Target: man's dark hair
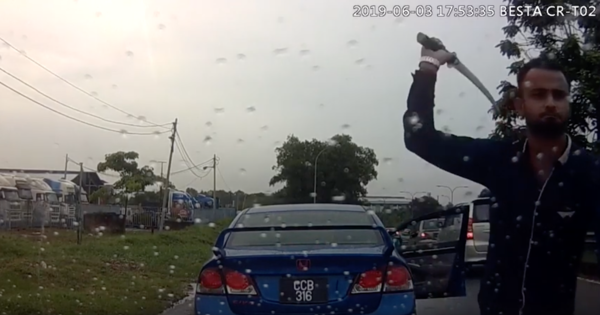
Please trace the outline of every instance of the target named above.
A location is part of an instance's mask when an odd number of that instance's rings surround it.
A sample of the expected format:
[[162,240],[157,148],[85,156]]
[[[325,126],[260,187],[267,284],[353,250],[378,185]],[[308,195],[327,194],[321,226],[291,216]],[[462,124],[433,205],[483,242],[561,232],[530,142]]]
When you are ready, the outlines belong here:
[[530,70],[535,69],[540,69],[544,70],[557,71],[562,73],[567,78],[567,82],[571,85],[566,73],[563,68],[558,62],[553,59],[546,56],[540,56],[542,57],[535,58],[530,60],[521,67],[517,74],[517,84],[520,91],[520,89],[525,77]]

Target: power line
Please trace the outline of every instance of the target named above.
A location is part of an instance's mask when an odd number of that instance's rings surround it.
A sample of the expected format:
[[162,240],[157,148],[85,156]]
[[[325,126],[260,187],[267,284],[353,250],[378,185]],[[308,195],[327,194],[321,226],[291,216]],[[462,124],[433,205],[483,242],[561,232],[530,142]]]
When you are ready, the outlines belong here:
[[[103,121],[115,124],[137,127],[139,128],[146,127],[146,128],[151,127],[157,127],[155,126],[142,126],[130,123],[116,121],[108,119],[83,111],[72,106],[66,104],[48,95],[14,75],[4,69],[0,68],[0,72],[1,71],[9,76],[25,85],[31,89],[51,100],[60,105],[82,114],[96,118]],[[163,127],[167,125],[171,125],[171,123],[159,126],[159,127]]]
[[[193,166],[188,165],[188,167],[193,167],[194,163],[195,164],[193,160],[190,155],[189,155],[181,138],[178,132],[176,135],[176,136],[181,146],[183,153],[188,160],[191,164]],[[201,171],[204,171],[204,169],[201,169],[197,167],[194,167],[197,169]],[[181,155],[181,152],[180,153]]]
[[[2,41],[11,48],[24,57],[46,71],[65,83],[88,96],[105,105],[111,108],[127,115],[136,117],[136,116],[115,106],[111,104],[88,92],[72,83],[43,65],[24,53],[19,49],[3,38],[1,36],[0,39]],[[168,128],[164,126],[168,124],[158,124],[147,121],[149,123],[157,127]]]
[[220,168],[216,168],[219,175],[224,184],[230,192],[234,192],[233,191],[230,187],[226,182],[220,170]]
[[180,170],[172,172],[171,175],[175,175],[180,174],[186,172],[187,172],[192,168],[196,168],[196,167],[204,165],[210,163],[208,162],[212,162],[213,159],[212,158],[208,160],[197,164],[193,165],[190,167]]
[[102,130],[109,131],[117,133],[124,135],[159,135],[165,133],[170,132],[170,130],[159,132],[161,131],[148,132],[144,133],[138,132],[129,132],[126,130],[118,130],[105,127],[93,124],[65,114],[39,102],[16,90],[8,85],[0,81],[0,85],[1,85],[15,93],[37,105],[42,107],[57,114],[67,118],[89,126],[97,128]]
[[175,141],[175,144],[177,149],[179,153],[182,158],[183,162],[185,163],[188,168],[188,169],[194,176],[199,177],[201,176],[197,174],[193,171],[194,166],[192,161],[191,164],[186,158],[186,157],[183,153],[180,145],[178,141]]

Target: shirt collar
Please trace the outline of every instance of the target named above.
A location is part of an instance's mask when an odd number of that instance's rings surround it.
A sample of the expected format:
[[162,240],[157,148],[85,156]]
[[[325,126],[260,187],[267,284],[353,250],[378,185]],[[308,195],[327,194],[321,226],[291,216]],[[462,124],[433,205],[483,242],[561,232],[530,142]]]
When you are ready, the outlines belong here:
[[[568,160],[569,156],[572,146],[572,141],[569,135],[567,135],[567,146],[563,153],[559,158],[558,160],[563,166]],[[527,148],[528,139],[525,139],[525,141],[523,145],[522,152],[524,154]]]

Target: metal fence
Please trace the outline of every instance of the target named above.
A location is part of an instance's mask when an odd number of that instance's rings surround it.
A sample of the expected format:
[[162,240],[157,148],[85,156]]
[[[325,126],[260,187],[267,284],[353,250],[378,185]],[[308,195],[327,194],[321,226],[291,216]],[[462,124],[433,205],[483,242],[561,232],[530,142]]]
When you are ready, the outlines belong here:
[[[167,212],[166,223],[168,226],[168,222],[175,222],[179,223],[186,222],[191,222],[197,224],[206,224],[226,219],[233,219],[237,213],[236,209],[232,208],[220,208],[216,209],[194,209],[188,217],[173,217]],[[147,229],[158,226],[158,221],[160,217],[160,212],[158,208],[151,209],[147,208],[136,207],[132,208],[122,209],[126,216],[126,226],[129,228],[136,228]]]
[[[43,201],[16,201],[0,200],[0,230],[49,227],[60,228],[71,228],[77,225],[77,209],[75,205],[71,204],[53,204]],[[82,215],[94,213],[120,213],[120,206],[81,204]]]

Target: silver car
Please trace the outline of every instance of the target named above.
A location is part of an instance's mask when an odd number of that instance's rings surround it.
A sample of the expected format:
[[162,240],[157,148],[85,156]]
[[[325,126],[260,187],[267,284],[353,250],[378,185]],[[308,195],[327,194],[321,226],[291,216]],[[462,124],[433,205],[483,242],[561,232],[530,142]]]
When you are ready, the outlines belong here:
[[[490,225],[489,221],[491,202],[490,198],[479,198],[467,203],[459,204],[454,207],[469,210],[469,217],[466,246],[465,251],[465,264],[469,267],[477,265],[483,265],[486,261],[489,242]],[[447,220],[454,220],[457,222],[447,222],[443,225],[446,227],[440,230],[438,238],[440,242],[458,239],[461,216],[448,217]]]
[[490,215],[491,202],[490,198],[478,198],[469,203],[469,220],[465,253],[465,263],[469,266],[481,264],[484,264],[486,260],[489,242],[490,225],[489,221]]

